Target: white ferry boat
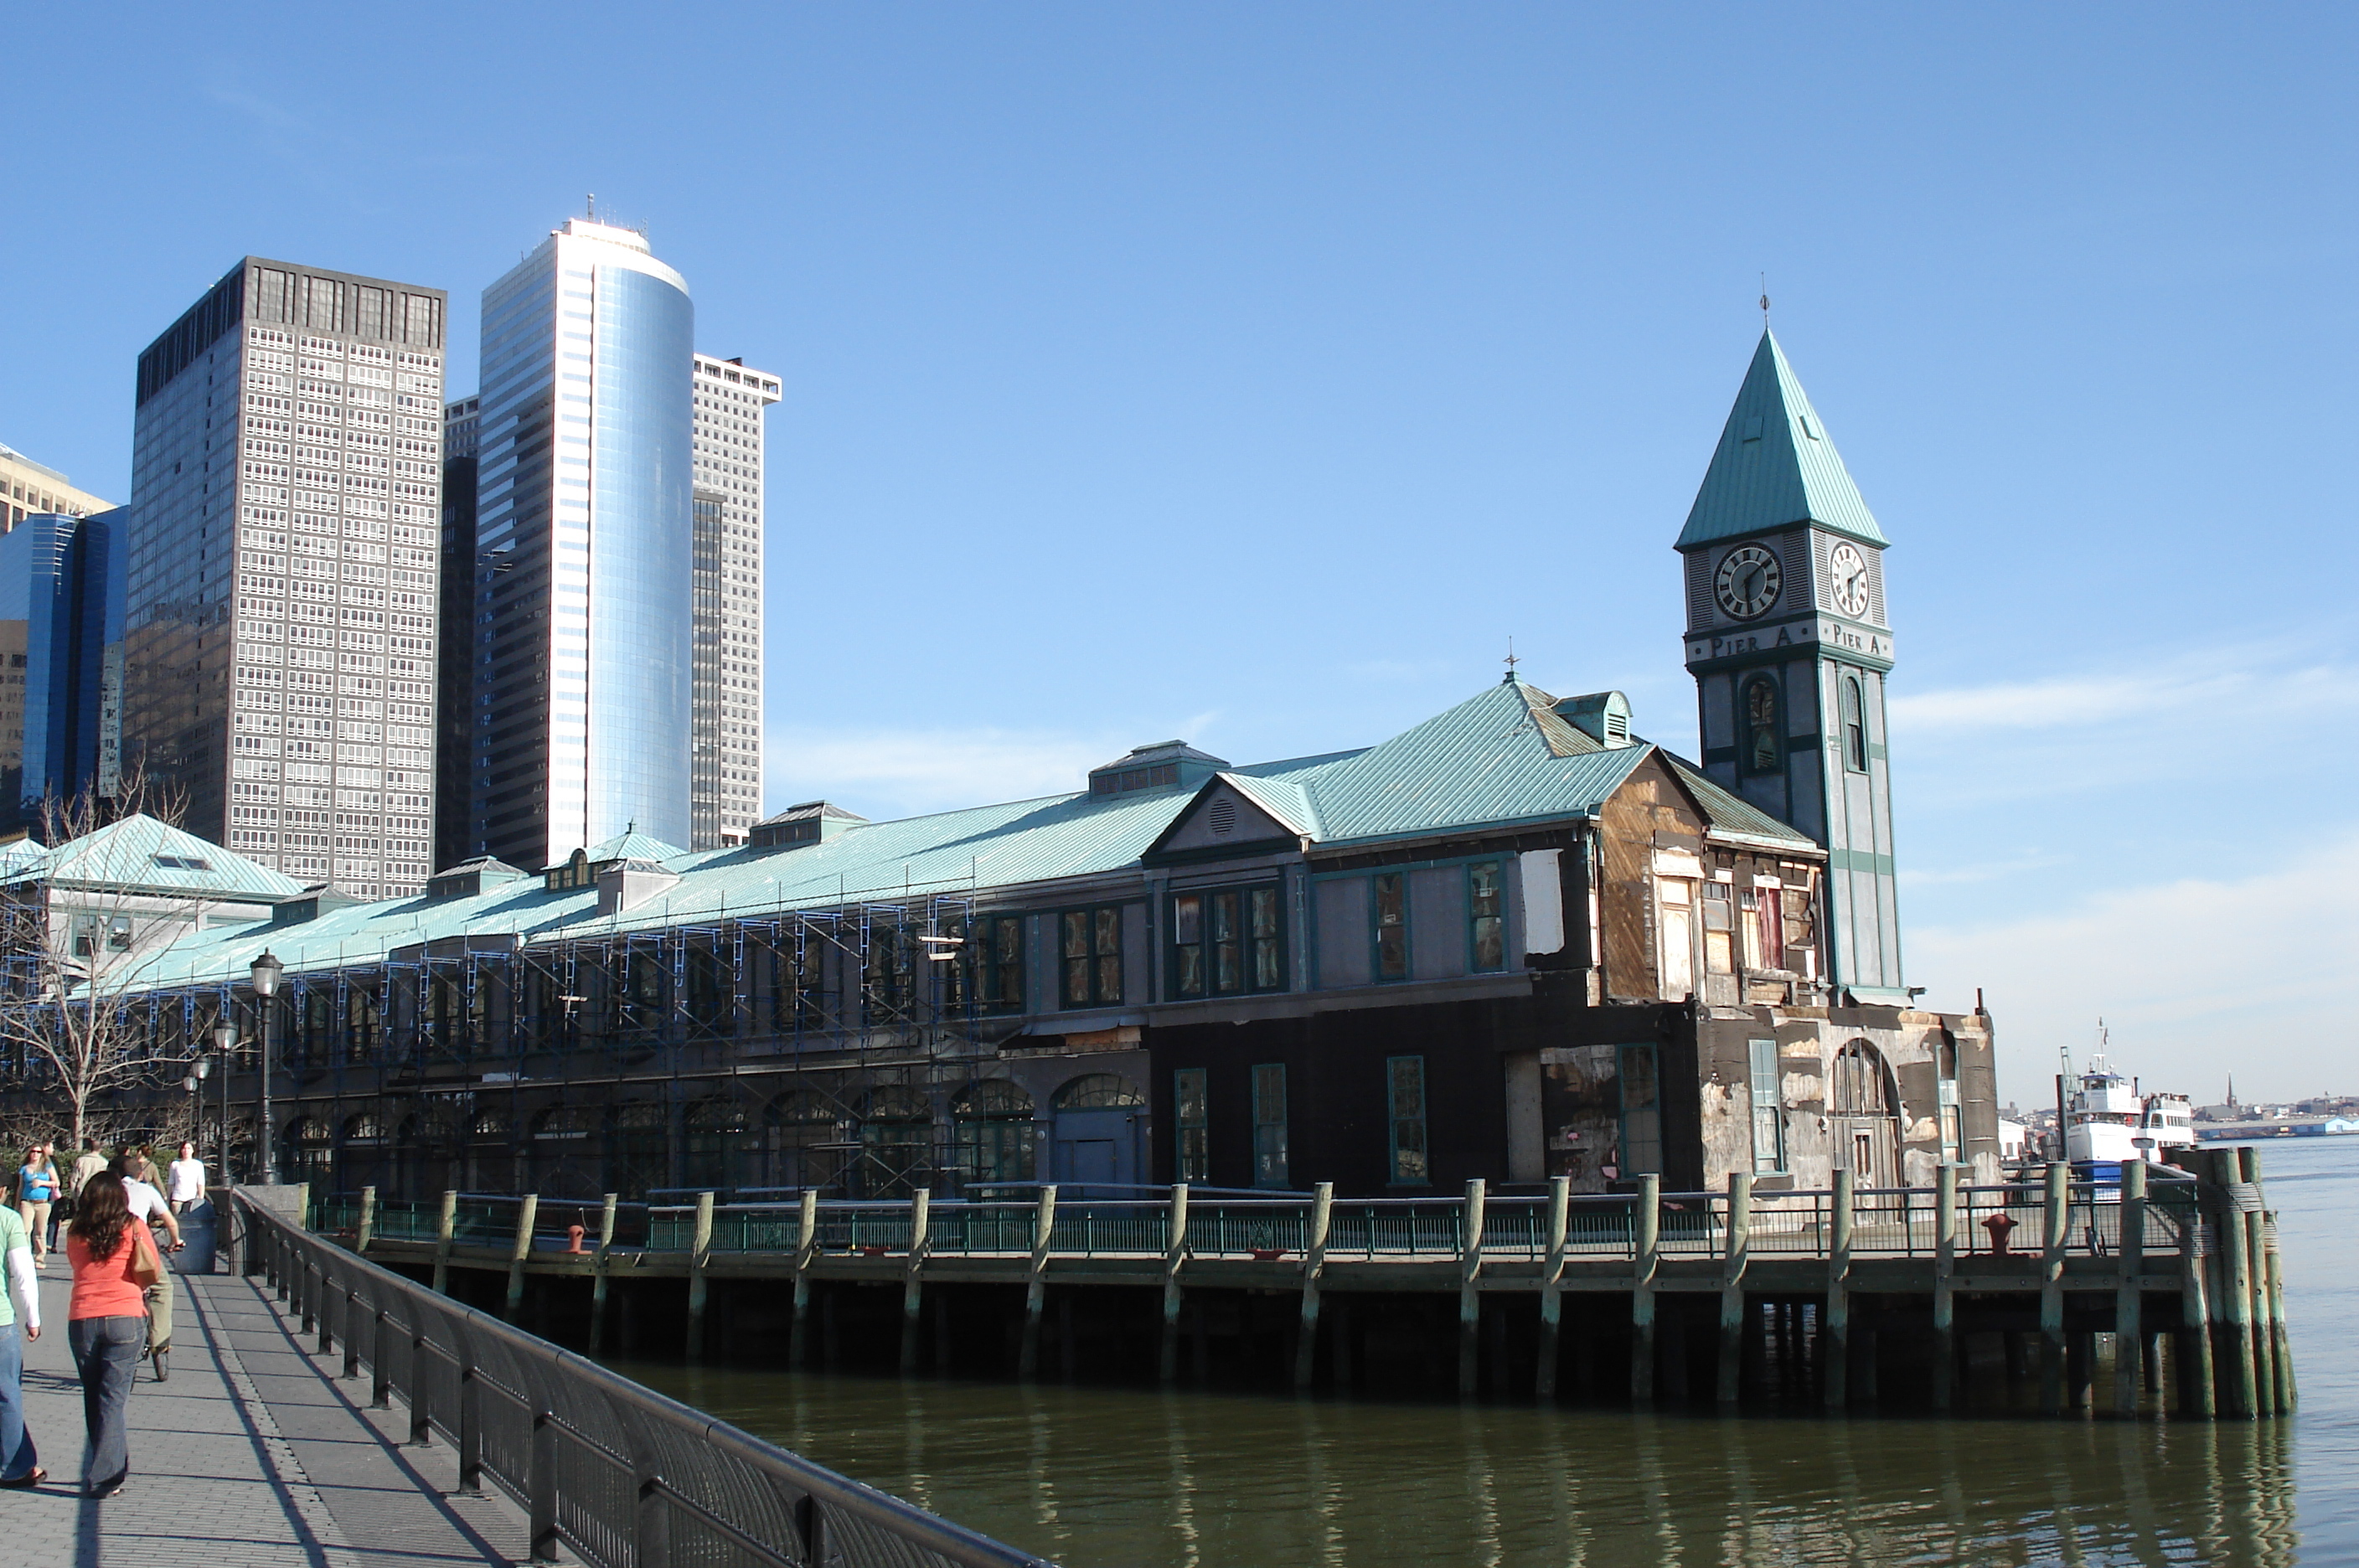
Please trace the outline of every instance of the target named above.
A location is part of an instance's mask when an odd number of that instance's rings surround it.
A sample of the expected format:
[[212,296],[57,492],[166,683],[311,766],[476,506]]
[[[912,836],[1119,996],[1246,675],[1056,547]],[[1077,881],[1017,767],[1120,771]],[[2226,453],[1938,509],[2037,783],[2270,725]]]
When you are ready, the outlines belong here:
[[2170,1149],[2195,1146],[2191,1103],[2185,1094],[2142,1094],[2137,1081],[2115,1071],[2100,1052],[2078,1076],[2078,1090],[2071,1094],[2067,1106],[2067,1159],[2074,1163],[2115,1164],[2136,1160],[2161,1164]]

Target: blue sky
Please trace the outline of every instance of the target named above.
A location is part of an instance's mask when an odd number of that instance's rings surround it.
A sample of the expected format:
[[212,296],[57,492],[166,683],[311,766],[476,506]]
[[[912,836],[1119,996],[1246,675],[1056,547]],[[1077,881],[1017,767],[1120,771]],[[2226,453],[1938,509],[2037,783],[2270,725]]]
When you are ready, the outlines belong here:
[[1561,692],[1622,686],[1649,735],[1691,749],[1674,538],[1752,349],[1765,271],[1781,340],[1892,541],[1897,811],[1910,974],[1943,1007],[1990,998],[2010,1091],[2038,1101],[2059,1043],[2082,1048],[2103,1013],[2127,1066],[2211,1100],[2232,1064],[2246,1094],[2349,1090],[2358,934],[2353,361],[2359,313],[2354,14],[2346,8],[1690,6],[427,6],[16,8],[0,140],[13,242],[0,252],[0,440],[114,496],[126,486],[135,354],[245,252],[447,287],[454,296],[451,387],[471,386],[478,292],[592,191],[691,280],[702,348],[778,371],[788,391],[769,422],[771,803],[824,795],[873,816],[1073,788],[1091,763],[1175,734],[1238,761],[1371,743],[1495,681],[1511,634],[1530,680]]

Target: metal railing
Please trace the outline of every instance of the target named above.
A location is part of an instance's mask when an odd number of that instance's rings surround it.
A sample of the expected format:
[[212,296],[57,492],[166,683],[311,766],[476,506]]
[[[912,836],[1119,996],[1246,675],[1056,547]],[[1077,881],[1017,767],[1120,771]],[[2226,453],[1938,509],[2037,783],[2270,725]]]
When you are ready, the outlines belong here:
[[359,1258],[236,1193],[233,1199],[249,1272],[256,1264],[328,1354],[341,1339],[346,1377],[370,1369],[373,1405],[388,1409],[396,1394],[408,1405],[412,1443],[424,1446],[438,1431],[456,1446],[462,1491],[495,1483],[529,1510],[533,1560],[551,1562],[560,1542],[599,1568],[1048,1568],[1043,1560],[1007,1547],[824,1468]]

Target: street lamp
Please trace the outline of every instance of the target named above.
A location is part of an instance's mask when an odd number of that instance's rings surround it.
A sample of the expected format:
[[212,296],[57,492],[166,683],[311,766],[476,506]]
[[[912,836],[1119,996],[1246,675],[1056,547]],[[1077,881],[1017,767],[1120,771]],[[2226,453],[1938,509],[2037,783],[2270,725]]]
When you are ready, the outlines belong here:
[[[233,1185],[234,1180],[230,1168],[229,1149],[231,1138],[230,1082],[232,1075],[232,1053],[237,1041],[235,1026],[225,1007],[212,1029],[215,1055],[223,1073],[221,1090],[220,1148],[217,1153],[220,1181],[223,1186]],[[200,1077],[205,1062],[200,1062]]]
[[277,1183],[272,1121],[271,1092],[273,1016],[272,1002],[284,974],[284,965],[266,950],[250,964],[250,979],[259,1015],[259,1044],[258,1124],[256,1129],[261,1185],[272,1186]]

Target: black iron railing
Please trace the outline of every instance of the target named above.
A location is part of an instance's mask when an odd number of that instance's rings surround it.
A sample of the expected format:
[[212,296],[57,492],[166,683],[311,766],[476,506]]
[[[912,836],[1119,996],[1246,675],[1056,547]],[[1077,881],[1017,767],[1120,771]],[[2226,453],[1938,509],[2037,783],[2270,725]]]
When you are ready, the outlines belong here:
[[560,1543],[600,1568],[1046,1568],[1046,1563],[831,1471],[371,1263],[238,1194],[233,1195],[244,1268],[261,1271],[327,1354],[341,1341],[346,1377],[370,1372],[374,1406],[408,1405],[412,1442],[425,1445],[438,1431],[456,1447],[462,1491],[494,1484],[529,1510],[534,1561],[552,1561]]

